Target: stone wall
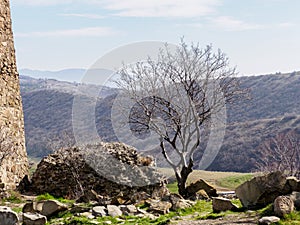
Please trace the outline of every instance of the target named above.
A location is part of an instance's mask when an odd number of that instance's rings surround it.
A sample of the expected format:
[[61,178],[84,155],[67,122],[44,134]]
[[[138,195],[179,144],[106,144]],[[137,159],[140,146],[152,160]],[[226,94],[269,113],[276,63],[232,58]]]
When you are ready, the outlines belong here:
[[14,45],[10,12],[9,0],[0,0],[0,74],[0,124],[1,134],[0,141],[1,139],[0,152],[1,156],[5,153],[6,157],[1,161],[0,170],[0,182],[4,183],[9,188],[13,188],[24,176],[28,171],[28,165],[27,156],[25,148],[24,127],[22,104],[20,94],[19,77],[16,66],[16,61]]

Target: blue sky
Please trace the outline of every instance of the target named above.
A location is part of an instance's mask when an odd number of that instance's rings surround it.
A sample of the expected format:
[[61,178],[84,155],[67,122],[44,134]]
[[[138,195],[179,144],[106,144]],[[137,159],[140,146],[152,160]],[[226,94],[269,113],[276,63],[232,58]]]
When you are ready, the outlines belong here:
[[174,43],[179,43],[180,38],[184,36],[186,42],[198,42],[202,45],[212,44],[215,49],[219,48],[229,56],[232,66],[236,65],[240,75],[255,75],[282,72],[290,72],[300,70],[300,18],[299,13],[300,1],[294,0],[142,0],[11,0],[11,7],[18,65],[19,69],[26,68],[44,70],[59,70],[69,68],[88,68],[101,56],[112,49],[132,42],[153,40]]

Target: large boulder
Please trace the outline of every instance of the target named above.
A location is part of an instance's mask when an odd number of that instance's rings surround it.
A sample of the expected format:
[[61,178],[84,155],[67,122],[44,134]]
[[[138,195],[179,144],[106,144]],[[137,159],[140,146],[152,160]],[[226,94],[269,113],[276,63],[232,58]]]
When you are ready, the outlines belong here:
[[17,214],[8,207],[0,206],[0,224],[7,225],[17,225],[17,224],[19,220]]
[[203,190],[207,193],[209,197],[218,197],[216,188],[212,186],[212,185],[202,179],[201,179],[197,181],[196,182],[191,184],[186,188],[188,195],[189,196],[191,197],[196,196],[198,191]]
[[255,177],[249,181],[246,182],[236,188],[236,194],[242,203],[244,207],[251,208],[260,208],[265,206],[268,204],[273,203],[276,198],[281,195],[286,195],[291,190],[286,190],[286,177],[280,172],[273,172],[266,175]]
[[294,211],[294,203],[292,199],[290,197],[286,196],[280,196],[276,198],[273,205],[274,208],[274,212],[276,216],[281,217]]
[[[39,163],[30,183],[30,190],[36,194],[49,193],[57,197],[62,197],[70,199],[77,199],[81,196],[81,201],[88,201],[92,200],[106,204],[116,204],[108,200],[116,197],[120,200],[119,204],[130,204],[135,203],[137,196],[145,199],[152,195],[164,195],[165,189],[165,181],[163,175],[156,171],[151,162],[151,158],[140,155],[135,148],[126,145],[121,143],[106,143],[102,142],[97,144],[69,148],[61,150],[47,156]],[[138,193],[146,193],[146,195],[141,195]]]

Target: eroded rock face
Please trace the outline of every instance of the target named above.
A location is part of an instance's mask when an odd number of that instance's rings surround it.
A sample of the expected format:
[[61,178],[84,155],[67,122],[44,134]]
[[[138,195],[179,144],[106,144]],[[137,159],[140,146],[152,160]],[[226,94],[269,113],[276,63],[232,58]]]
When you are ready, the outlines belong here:
[[273,203],[277,196],[288,194],[291,190],[286,188],[286,177],[280,172],[274,172],[269,174],[257,177],[255,177],[249,181],[245,182],[236,189],[236,195],[241,201],[244,207],[251,208],[258,208],[266,206],[268,204]]
[[[48,193],[58,197],[73,199],[77,198],[84,193],[88,193],[93,190],[92,200],[102,201],[108,204],[130,204],[135,198],[139,200],[149,198],[154,191],[160,193],[158,189],[164,188],[164,181],[163,176],[150,166],[151,162],[146,163],[149,159],[138,154],[134,148],[120,143],[100,143],[98,144],[71,148],[60,151],[45,157],[39,164],[32,178],[29,190],[37,194]],[[91,198],[90,194],[84,197]],[[114,201],[113,203],[108,201]]]

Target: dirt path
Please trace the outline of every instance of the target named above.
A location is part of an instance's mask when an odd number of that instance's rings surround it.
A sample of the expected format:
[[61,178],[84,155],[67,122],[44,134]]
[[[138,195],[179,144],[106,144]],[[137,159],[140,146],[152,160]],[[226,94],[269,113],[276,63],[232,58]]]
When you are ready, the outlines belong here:
[[238,225],[246,225],[253,224],[251,225],[257,224],[258,220],[259,219],[257,215],[249,214],[245,213],[241,213],[239,214],[227,215],[221,218],[216,219],[198,220],[191,220],[191,218],[182,218],[182,220],[174,221],[172,221],[168,224],[185,225]]

